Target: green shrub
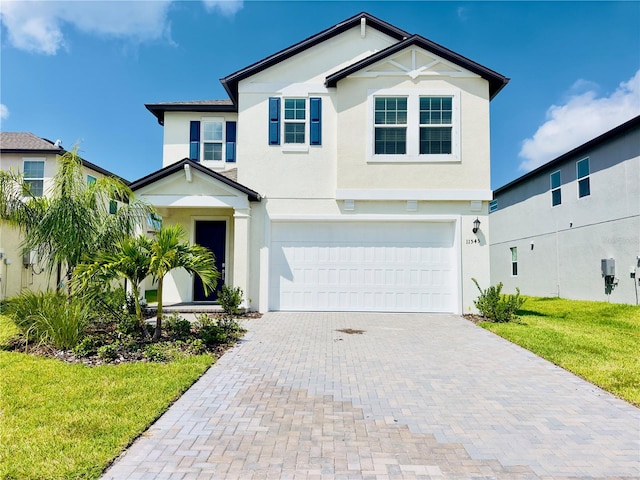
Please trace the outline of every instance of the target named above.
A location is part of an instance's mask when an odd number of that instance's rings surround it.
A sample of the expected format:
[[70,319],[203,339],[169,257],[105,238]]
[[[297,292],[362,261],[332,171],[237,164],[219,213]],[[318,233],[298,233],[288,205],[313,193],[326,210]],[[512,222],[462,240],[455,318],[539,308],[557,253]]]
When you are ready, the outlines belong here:
[[171,338],[178,340],[186,340],[190,336],[191,332],[191,323],[187,320],[180,316],[177,312],[173,312],[169,318],[165,320],[164,326],[167,333]]
[[97,354],[99,358],[105,361],[110,362],[116,359],[118,355],[118,348],[116,344],[109,344],[101,346],[97,350]]
[[226,285],[223,285],[220,292],[218,296],[218,301],[222,308],[224,312],[228,315],[239,315],[239,306],[243,300],[243,290],[239,287],[233,288]]
[[71,349],[79,343],[83,336],[91,315],[91,309],[81,301],[52,291],[42,292],[33,292],[26,290],[19,295],[8,299],[6,303],[6,312],[13,320],[20,330],[23,337],[27,343],[44,344],[60,349],[67,350]]
[[491,286],[483,291],[475,278],[471,278],[480,292],[479,296],[474,302],[474,304],[482,316],[494,322],[502,323],[511,321],[513,319],[517,318],[516,313],[522,306],[525,302],[524,298],[520,297],[520,291],[516,287],[516,295],[507,295],[501,294],[503,284],[499,283],[495,286]]
[[102,346],[102,342],[101,337],[97,336],[86,336],[71,350],[77,357],[86,357],[97,353],[98,348]]
[[227,339],[227,336],[223,328],[218,325],[216,321],[206,314],[201,314],[196,317],[196,329],[198,333],[198,338],[202,340],[206,346],[210,347],[222,343],[226,343]]
[[136,335],[141,333],[141,329],[140,324],[135,314],[127,313],[121,316],[118,320],[116,328],[118,332],[124,335]]

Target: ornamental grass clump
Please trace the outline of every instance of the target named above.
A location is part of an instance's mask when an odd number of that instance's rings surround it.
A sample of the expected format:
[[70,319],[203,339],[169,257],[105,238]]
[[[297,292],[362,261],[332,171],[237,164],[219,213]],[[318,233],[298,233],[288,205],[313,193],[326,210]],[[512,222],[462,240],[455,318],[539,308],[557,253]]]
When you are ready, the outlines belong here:
[[69,350],[76,346],[82,339],[86,327],[89,323],[91,313],[89,308],[81,302],[63,294],[51,291],[41,292],[34,292],[26,290],[20,294],[7,300],[5,307],[5,312],[14,322],[20,331],[20,335],[27,346],[31,345],[38,346],[46,345],[62,350]]
[[501,282],[484,290],[482,290],[475,278],[472,278],[480,293],[474,304],[482,316],[493,322],[504,323],[518,318],[516,312],[525,304],[525,299],[520,296],[520,291],[516,287],[516,295],[500,294],[503,286]]

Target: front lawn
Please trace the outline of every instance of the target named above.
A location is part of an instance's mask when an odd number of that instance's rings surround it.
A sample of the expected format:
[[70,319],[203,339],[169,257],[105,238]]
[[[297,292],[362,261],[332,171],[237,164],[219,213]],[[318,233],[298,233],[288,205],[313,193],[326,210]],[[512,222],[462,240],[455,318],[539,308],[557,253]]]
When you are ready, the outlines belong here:
[[519,323],[498,323],[480,322],[481,326],[580,376],[606,390],[640,407],[640,307],[636,306],[549,298],[528,297],[519,315]]
[[[167,363],[134,363],[90,367],[80,364],[69,364],[53,359],[0,350],[0,472],[0,479],[51,479],[55,478],[90,479],[98,478],[103,470],[133,439],[139,435],[198,378],[207,370],[214,360],[211,355],[190,356]],[[0,344],[13,328],[6,317],[0,316]]]

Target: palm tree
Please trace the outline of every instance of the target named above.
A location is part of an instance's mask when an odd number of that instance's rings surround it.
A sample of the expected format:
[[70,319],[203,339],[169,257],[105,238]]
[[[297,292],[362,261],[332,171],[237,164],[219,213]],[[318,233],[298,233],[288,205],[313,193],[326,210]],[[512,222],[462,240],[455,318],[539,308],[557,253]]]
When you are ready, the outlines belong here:
[[[22,175],[8,171],[0,171],[0,218],[24,231],[24,239],[21,245],[24,251],[35,250],[44,263],[50,275],[57,267],[59,287],[62,279],[62,268],[66,267],[65,277],[69,280],[73,269],[86,256],[115,244],[119,241],[134,234],[136,227],[143,224],[152,209],[149,205],[134,199],[133,192],[120,180],[114,177],[103,177],[94,182],[87,182],[83,172],[82,159],[77,155],[77,146],[71,151],[67,152],[59,158],[51,189],[46,196],[34,196],[26,184]],[[116,212],[110,212],[110,206],[115,199],[120,201]]]
[[206,295],[211,290],[215,288],[219,274],[216,268],[214,254],[204,247],[199,245],[191,245],[185,240],[186,232],[180,224],[162,227],[157,233],[151,244],[150,273],[158,281],[157,294],[158,303],[157,308],[157,317],[153,340],[158,341],[161,335],[163,308],[163,280],[167,273],[176,268],[183,268],[192,274],[196,274],[201,278]]
[[114,251],[101,251],[94,254],[87,262],[78,264],[74,270],[72,283],[74,291],[85,294],[92,298],[100,296],[104,290],[104,285],[116,279],[125,278],[130,282],[135,305],[135,311],[140,327],[145,327],[140,302],[140,284],[150,273],[151,250],[152,240],[142,234],[136,237],[129,237],[116,243]]

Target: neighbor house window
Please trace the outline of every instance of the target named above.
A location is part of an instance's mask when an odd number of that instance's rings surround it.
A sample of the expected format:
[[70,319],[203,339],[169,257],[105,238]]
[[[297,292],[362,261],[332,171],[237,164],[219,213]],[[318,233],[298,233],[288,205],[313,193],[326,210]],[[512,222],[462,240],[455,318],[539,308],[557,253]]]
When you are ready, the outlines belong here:
[[223,134],[223,123],[222,119],[212,119],[202,121],[202,159],[205,161],[220,161],[224,158],[222,156]]
[[374,102],[375,148],[375,154],[379,154],[402,155],[406,154],[407,122],[407,97],[376,97]]
[[552,206],[561,205],[561,175],[560,171],[556,171],[550,175],[550,183],[552,202]]
[[112,214],[116,214],[117,212],[118,207],[117,206],[117,201],[115,200],[110,200],[109,203],[109,213]]
[[585,158],[585,159],[578,161],[576,165],[577,167],[578,191],[578,197],[581,198],[590,195],[590,175],[589,158]]
[[91,175],[87,175],[87,185],[91,185],[97,182],[97,178]]
[[40,197],[43,195],[44,183],[44,174],[45,160],[24,160],[23,171],[24,183],[29,187],[30,191],[33,196]]
[[419,154],[452,154],[452,148],[453,108],[451,97],[420,97],[419,102],[420,114],[420,141]]
[[306,125],[306,103],[305,99],[300,99],[288,98],[284,100],[284,144],[303,144],[307,141],[305,139]]
[[512,247],[510,248],[511,256],[511,272],[512,276],[517,276],[518,274],[517,252],[517,247]]
[[489,204],[489,213],[495,212],[498,208],[498,201],[497,199],[492,201]]

